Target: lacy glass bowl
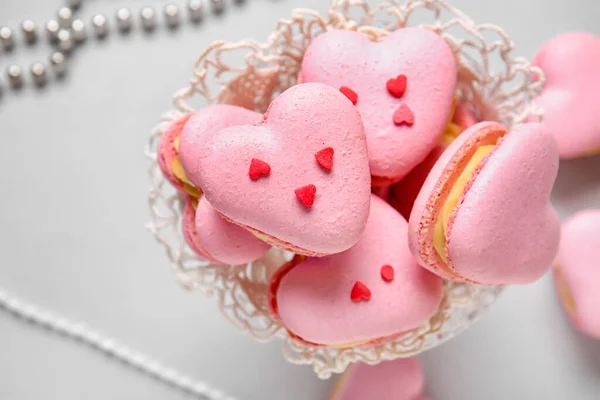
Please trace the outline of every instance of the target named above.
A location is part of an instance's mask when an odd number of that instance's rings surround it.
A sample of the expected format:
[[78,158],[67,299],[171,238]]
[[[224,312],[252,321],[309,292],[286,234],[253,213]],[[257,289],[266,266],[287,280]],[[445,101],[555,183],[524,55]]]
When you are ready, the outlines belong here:
[[420,327],[394,340],[372,347],[335,349],[309,346],[292,339],[284,328],[270,316],[267,306],[267,289],[269,278],[292,255],[274,247],[262,258],[247,265],[214,265],[200,260],[186,244],[181,229],[184,200],[164,179],[157,165],[156,148],[158,138],[175,118],[208,104],[219,103],[235,104],[263,113],[272,99],[295,83],[304,52],[312,38],[329,29],[348,29],[360,31],[375,40],[405,26],[421,26],[434,30],[444,38],[455,53],[459,69],[459,83],[455,94],[459,99],[471,103],[481,112],[483,119],[500,121],[510,127],[532,114],[539,114],[530,101],[542,90],[543,74],[525,59],[513,56],[514,44],[501,28],[488,24],[477,24],[460,11],[442,0],[396,0],[376,4],[363,0],[332,0],[327,15],[322,16],[311,10],[294,10],[290,19],[281,19],[265,44],[249,40],[232,43],[224,41],[213,42],[199,57],[194,66],[191,83],[174,94],[175,108],[165,114],[151,135],[146,151],[150,164],[149,172],[152,184],[149,194],[151,221],[148,226],[165,249],[178,283],[188,290],[197,289],[216,298],[223,315],[241,331],[247,332],[258,341],[282,340],[285,359],[298,364],[311,364],[319,377],[327,378],[333,373],[343,372],[350,364],[359,361],[374,364],[386,360],[411,356],[436,346],[466,329],[495,301],[501,291],[501,287],[488,287],[446,281],[444,299],[436,315]]

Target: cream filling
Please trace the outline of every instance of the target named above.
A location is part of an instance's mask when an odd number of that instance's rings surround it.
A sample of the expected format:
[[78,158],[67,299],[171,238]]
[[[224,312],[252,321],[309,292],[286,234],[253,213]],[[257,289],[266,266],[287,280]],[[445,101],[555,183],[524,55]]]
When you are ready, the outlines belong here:
[[571,316],[576,317],[577,313],[577,307],[574,299],[567,285],[558,265],[555,263],[555,275],[556,283],[559,293],[560,298],[562,299],[563,305],[566,310]]
[[495,145],[487,145],[479,147],[471,158],[469,162],[457,180],[444,203],[441,211],[438,217],[434,231],[434,248],[445,263],[447,263],[446,244],[446,233],[449,220],[452,213],[456,207],[462,195],[467,184],[473,176],[476,170],[486,156],[494,149]]
[[[188,194],[194,198],[199,198],[202,194],[200,190],[194,186],[187,176],[180,159],[177,155],[173,160],[171,164],[171,168],[173,173],[183,184],[183,188]],[[179,152],[179,137],[174,139],[173,145],[178,155]]]

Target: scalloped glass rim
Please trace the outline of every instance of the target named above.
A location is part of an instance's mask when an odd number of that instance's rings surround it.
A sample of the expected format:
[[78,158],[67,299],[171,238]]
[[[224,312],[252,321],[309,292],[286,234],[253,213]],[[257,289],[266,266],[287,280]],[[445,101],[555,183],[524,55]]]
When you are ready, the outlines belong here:
[[[372,5],[366,0],[332,0],[327,15],[323,16],[312,10],[293,10],[291,18],[280,20],[267,42],[262,44],[249,40],[232,43],[222,41],[214,42],[200,56],[195,64],[191,83],[174,94],[175,109],[165,114],[150,136],[146,154],[150,162],[149,173],[152,184],[148,198],[151,214],[149,228],[164,247],[178,283],[188,290],[198,289],[217,298],[219,310],[241,331],[249,333],[257,341],[264,342],[279,338],[283,343],[283,353],[288,361],[298,364],[310,364],[320,378],[327,378],[333,373],[342,373],[351,363],[362,361],[371,364],[400,357],[409,357],[436,346],[465,330],[496,300],[502,288],[451,282],[445,284],[445,297],[436,315],[420,327],[395,340],[368,348],[333,349],[309,346],[292,339],[284,328],[269,315],[267,308],[267,284],[274,271],[291,256],[288,252],[273,248],[267,255],[253,263],[235,266],[212,265],[199,259],[186,245],[181,230],[181,220],[184,198],[167,184],[157,165],[156,146],[160,136],[174,119],[203,105],[217,103],[233,104],[264,112],[272,99],[295,82],[303,52],[313,36],[330,29],[348,29],[357,30],[375,39],[419,19],[418,25],[439,32],[456,54],[459,67],[458,97],[475,105],[485,119],[500,121],[510,127],[531,115],[541,116],[541,112],[533,106],[532,99],[540,93],[543,81],[543,73],[523,58],[513,56],[514,44],[502,29],[490,24],[477,25],[463,13],[443,0],[393,0]],[[200,100],[200,106],[191,105]]]

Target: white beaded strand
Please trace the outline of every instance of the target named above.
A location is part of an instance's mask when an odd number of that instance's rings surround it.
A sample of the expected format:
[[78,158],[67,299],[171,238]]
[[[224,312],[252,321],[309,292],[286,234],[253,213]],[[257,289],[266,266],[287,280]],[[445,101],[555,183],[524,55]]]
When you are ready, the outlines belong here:
[[0,27],[0,44],[5,51],[9,51],[13,49],[14,47],[14,36],[12,31],[9,27],[3,26],[5,27]]
[[[0,311],[6,311],[21,319],[64,336],[81,342],[128,365],[149,376],[202,400],[236,400],[232,397],[228,397],[220,390],[211,388],[203,382],[194,382],[191,378],[163,365],[141,353],[136,352],[79,324],[24,303],[0,290]],[[50,55],[48,64],[37,62],[32,63],[28,70],[34,84],[38,87],[46,85],[48,78],[48,69],[52,70],[55,78],[60,79],[66,74],[67,68],[66,54],[71,52],[77,43],[86,41],[88,27],[82,19],[74,19],[74,11],[80,8],[83,0],[67,0],[66,5],[57,11],[57,19],[48,20],[42,28],[49,43],[57,46],[60,51],[55,51]],[[21,88],[24,82],[24,69],[15,63],[6,68],[6,74],[9,86],[15,90]],[[168,4],[163,9],[165,25],[170,29],[178,27],[181,22],[181,11],[175,4]],[[103,39],[109,32],[108,20],[104,14],[95,14],[90,21],[94,35],[98,39]],[[189,22],[198,23],[203,19],[204,13],[203,0],[190,0],[186,3]],[[38,28],[32,20],[24,20],[20,26],[25,43],[31,46],[38,41]],[[123,33],[129,32],[133,26],[132,12],[126,8],[120,8],[116,13],[117,28]],[[141,27],[146,30],[155,29],[157,22],[156,14],[153,8],[145,7],[140,11]],[[15,47],[14,31],[8,27],[0,27],[0,47],[7,52]],[[213,13],[222,13],[225,9],[225,2],[221,0],[211,0]],[[4,87],[0,78],[0,96]],[[236,4],[244,1],[234,0]]]
[[166,384],[196,397],[201,400],[237,400],[233,397],[229,397],[220,390],[212,388],[202,382],[195,382],[189,377],[172,368],[166,367],[158,361],[150,358],[146,355],[133,350],[109,337],[104,336],[78,323],[73,322],[62,316],[53,314],[45,310],[40,309],[0,290],[0,309],[28,322],[59,334],[67,338],[79,341],[94,349],[114,358],[131,367]]
[[60,30],[60,25],[57,21],[52,19],[52,20],[47,21],[45,27],[48,40],[51,43],[56,43],[58,40],[58,33]]
[[156,14],[155,10],[151,7],[143,7],[140,11],[140,16],[141,24],[142,28],[146,31],[153,31],[156,27]]
[[21,24],[21,29],[23,33],[25,40],[25,42],[29,45],[30,45],[34,44],[37,40],[37,28],[35,23],[31,20],[24,20]]
[[[109,23],[107,17],[103,14],[94,14],[88,24],[82,18],[76,18],[76,12],[82,6],[82,0],[66,0],[65,5],[58,10],[56,14],[57,18],[46,21],[42,28],[49,43],[56,46],[61,54],[60,56],[51,55],[60,59],[59,64],[51,61],[49,67],[54,70],[56,76],[60,77],[64,75],[66,66],[63,58],[68,55],[87,39],[89,29],[96,39],[104,39],[109,33]],[[212,11],[216,14],[224,13],[226,6],[225,0],[187,0],[187,17],[190,23],[196,24],[202,21],[204,17],[205,1],[210,1]],[[179,27],[182,21],[182,11],[177,5],[169,3],[162,8],[164,24],[168,29],[173,30]],[[120,33],[125,34],[130,32],[134,27],[133,14],[130,9],[121,7],[115,13],[116,27]],[[140,28],[147,32],[155,30],[158,24],[158,15],[154,8],[145,6],[139,10]],[[38,41],[38,27],[32,20],[25,20],[20,24],[20,29],[26,44],[33,45]],[[14,30],[5,26],[0,28],[0,48],[6,51],[11,51],[15,46]],[[38,86],[44,86],[47,80],[47,74],[45,68],[40,76],[36,75],[31,71],[35,70],[41,72],[40,63],[30,64],[29,70],[32,75],[34,84]],[[24,84],[21,71],[20,77],[8,75],[9,86],[16,89]],[[235,4],[243,4],[245,0],[231,0]]]
[[166,24],[169,29],[174,29],[178,27],[180,22],[179,8],[174,4],[167,4],[163,10],[164,15]]
[[204,17],[204,13],[203,0],[189,0],[187,4],[187,8],[189,16],[190,21],[193,23],[197,23],[201,21]]

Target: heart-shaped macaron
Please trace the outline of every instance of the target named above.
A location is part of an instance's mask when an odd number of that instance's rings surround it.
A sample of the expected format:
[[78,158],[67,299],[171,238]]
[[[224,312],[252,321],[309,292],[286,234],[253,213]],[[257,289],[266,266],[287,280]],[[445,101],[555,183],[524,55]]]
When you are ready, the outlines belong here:
[[270,302],[272,313],[294,337],[312,344],[333,347],[349,347],[384,342],[427,321],[437,310],[443,295],[442,280],[419,266],[411,254],[407,242],[407,221],[383,200],[374,195],[371,199],[370,214],[364,233],[358,243],[345,252],[321,258],[305,258],[297,257],[278,271],[272,279],[270,286]]
[[[339,91],[323,84],[311,83],[293,86],[275,99],[259,124],[229,127],[216,132],[198,149],[197,170],[193,178],[203,190],[208,200],[216,210],[229,220],[248,229],[269,243],[306,255],[326,255],[346,250],[358,241],[366,223],[369,211],[370,189],[370,178],[363,125],[358,111]],[[252,168],[256,160],[269,165],[269,171],[262,169],[256,180]],[[331,163],[324,166],[319,154],[331,147],[333,154]]]
[[364,34],[347,30],[335,30],[324,33],[312,40],[305,53],[299,77],[300,82],[319,82],[327,84],[348,95],[360,112],[365,126],[369,154],[370,168],[375,183],[391,183],[399,180],[424,159],[436,144],[443,131],[451,110],[457,77],[457,69],[454,55],[443,39],[432,31],[416,27],[398,29],[380,42],[370,41]]
[[203,259],[220,264],[244,264],[258,259],[268,251],[270,246],[239,226],[231,223],[221,217],[203,196],[198,200],[189,197],[185,207],[182,222],[184,237],[189,246]]
[[415,202],[409,221],[409,234],[411,250],[422,265],[448,279],[494,285],[527,283],[537,280],[550,268],[558,247],[560,232],[559,220],[549,200],[558,169],[558,154],[555,140],[540,123],[531,123],[518,126],[509,133],[502,125],[492,122],[482,122],[473,126],[463,133],[449,146],[438,160],[427,178]]
[[600,339],[600,293],[598,289],[600,282],[600,209],[587,209],[579,212],[564,222],[562,226],[561,241],[554,272],[556,287],[563,307],[576,327],[584,334]]
[[542,68],[546,78],[542,94],[535,102],[544,110],[543,125],[556,137],[561,158],[570,159],[600,152],[600,114],[597,109],[600,102],[600,37],[585,32],[571,32],[558,35],[541,46],[532,63]]
[[195,179],[198,167],[198,160],[201,152],[206,142],[210,139],[212,135],[221,130],[231,126],[252,124],[260,122],[262,114],[237,106],[222,104],[218,104],[205,107],[193,113],[183,127],[179,141],[179,155],[181,163],[189,178],[196,186],[199,183]]
[[375,365],[370,365],[360,362],[354,364],[340,377],[331,394],[330,400],[427,400],[428,398],[423,394],[425,382],[423,370],[418,357],[411,357],[381,362]]

